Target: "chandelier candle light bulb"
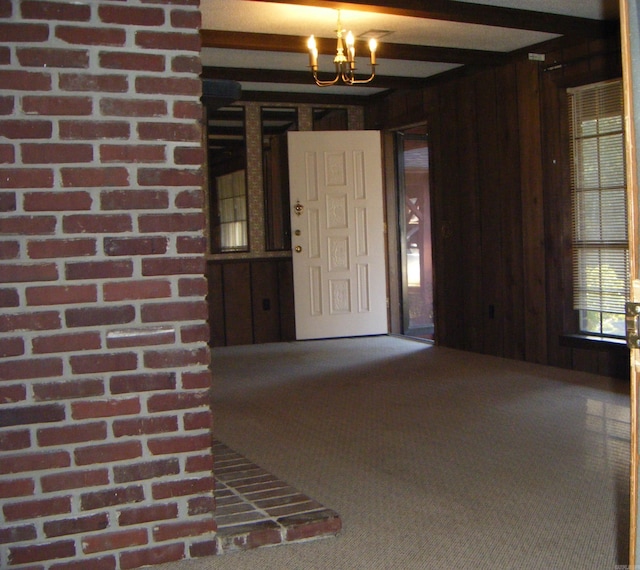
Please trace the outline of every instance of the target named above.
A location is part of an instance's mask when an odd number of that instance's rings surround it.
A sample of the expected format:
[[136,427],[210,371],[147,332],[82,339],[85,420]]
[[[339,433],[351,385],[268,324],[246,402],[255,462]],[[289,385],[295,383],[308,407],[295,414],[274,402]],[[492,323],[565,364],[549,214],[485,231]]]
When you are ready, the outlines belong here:
[[[371,38],[369,42],[371,73],[369,77],[365,79],[356,79],[355,74],[356,67],[355,38],[351,31],[347,32],[343,43],[343,29],[341,24],[340,11],[338,11],[337,40],[336,54],[334,58],[334,62],[336,69],[336,74],[333,80],[323,81],[318,78],[318,53],[317,44],[314,35],[310,36],[307,42],[307,47],[309,51],[309,64],[315,81],[318,86],[323,87],[334,85],[340,80],[347,85],[354,85],[368,83],[372,81],[375,76],[377,42],[375,38]],[[346,45],[346,56],[344,52]]]

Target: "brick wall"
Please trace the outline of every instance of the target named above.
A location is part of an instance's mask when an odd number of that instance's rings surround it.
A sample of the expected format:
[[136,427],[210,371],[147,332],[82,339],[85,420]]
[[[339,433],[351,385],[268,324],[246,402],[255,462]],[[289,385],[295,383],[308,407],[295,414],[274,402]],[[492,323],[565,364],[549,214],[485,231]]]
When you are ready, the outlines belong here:
[[38,569],[131,568],[212,553],[214,532],[208,392],[210,382],[204,258],[199,38],[197,31],[200,20],[198,0],[98,0],[64,1],[0,0],[0,425],[0,567]]

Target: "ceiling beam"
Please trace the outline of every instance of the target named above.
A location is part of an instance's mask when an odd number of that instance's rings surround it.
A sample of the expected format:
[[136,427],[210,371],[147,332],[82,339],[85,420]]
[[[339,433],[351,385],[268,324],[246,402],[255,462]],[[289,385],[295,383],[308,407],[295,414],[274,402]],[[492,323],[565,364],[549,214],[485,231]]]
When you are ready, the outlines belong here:
[[448,0],[373,0],[352,0],[345,2],[334,0],[251,0],[258,2],[270,2],[337,9],[357,10],[378,13],[482,25],[585,37],[597,36],[610,30],[612,25],[619,26],[619,23],[534,11]]
[[[260,69],[218,67],[204,66],[201,75],[202,79],[219,79],[259,83],[294,84],[313,85],[313,77],[309,71],[276,70]],[[424,86],[425,78],[390,76],[384,76],[376,75],[370,87],[378,89],[412,89]],[[320,72],[321,80],[325,74]],[[327,76],[332,75],[327,72]]]
[[[477,65],[496,65],[506,62],[507,54],[502,52],[404,44],[388,43],[380,42],[377,52],[378,59],[389,59]],[[224,31],[218,30],[200,30],[202,47],[232,49],[300,53],[308,53],[306,37],[257,33]],[[336,38],[316,38],[317,47],[320,54],[335,55],[336,49]],[[369,53],[366,41],[356,40],[356,52],[363,54]]]

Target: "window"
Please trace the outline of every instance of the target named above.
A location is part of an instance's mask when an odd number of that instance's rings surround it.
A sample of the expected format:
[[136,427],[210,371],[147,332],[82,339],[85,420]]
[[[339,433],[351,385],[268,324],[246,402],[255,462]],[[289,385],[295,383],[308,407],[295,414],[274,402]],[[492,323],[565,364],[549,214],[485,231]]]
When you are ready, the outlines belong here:
[[233,173],[217,177],[216,180],[220,237],[220,251],[241,251],[247,249],[247,221],[245,171],[241,170]]
[[578,312],[580,333],[621,337],[625,330],[625,304],[629,289],[629,263],[623,117],[622,81],[616,80],[568,90],[571,134],[571,180],[572,188],[574,307]]

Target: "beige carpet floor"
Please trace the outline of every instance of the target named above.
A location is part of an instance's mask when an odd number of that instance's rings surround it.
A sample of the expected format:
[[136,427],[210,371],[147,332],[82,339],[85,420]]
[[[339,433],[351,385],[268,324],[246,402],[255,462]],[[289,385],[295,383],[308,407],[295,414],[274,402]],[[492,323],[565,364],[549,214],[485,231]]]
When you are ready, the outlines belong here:
[[213,349],[214,387],[212,397],[216,438],[341,515],[344,528],[338,537],[164,565],[165,570],[348,569],[378,570],[417,569],[555,569],[606,570],[628,562],[629,383],[597,376],[456,351],[394,337],[372,337]]

